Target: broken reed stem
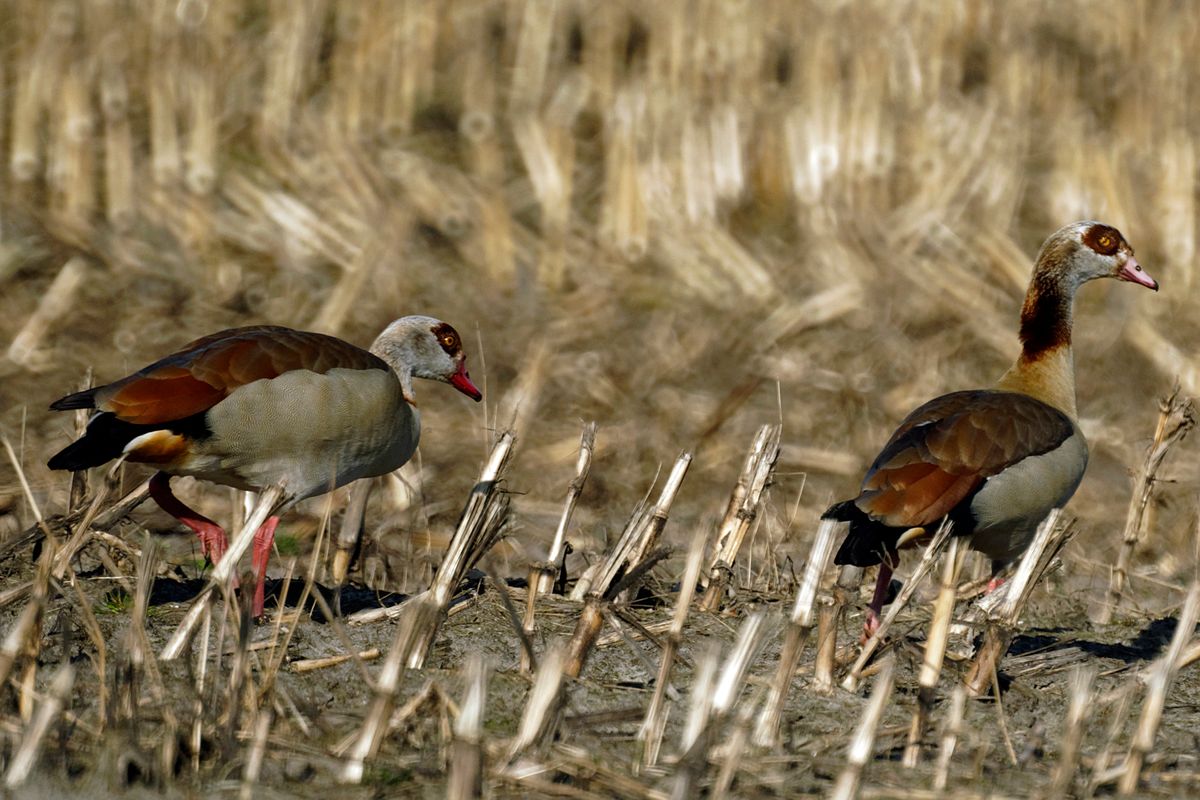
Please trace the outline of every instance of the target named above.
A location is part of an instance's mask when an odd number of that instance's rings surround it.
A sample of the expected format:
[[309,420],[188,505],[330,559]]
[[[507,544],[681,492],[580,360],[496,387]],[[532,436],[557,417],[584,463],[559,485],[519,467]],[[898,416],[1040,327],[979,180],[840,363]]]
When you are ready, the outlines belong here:
[[507,751],[506,762],[511,765],[514,759],[531,747],[538,747],[550,740],[558,726],[562,704],[561,692],[565,675],[566,653],[561,645],[555,644],[544,653],[534,677],[534,684],[528,696],[517,732]]
[[960,538],[952,538],[943,560],[943,572],[939,592],[934,602],[933,615],[928,627],[924,658],[919,676],[918,703],[914,712],[903,760],[904,767],[915,767],[918,761],[927,723],[937,697],[937,687],[941,672],[956,599],[956,585],[967,550]]
[[[71,471],[67,510],[68,514],[82,506],[88,491],[88,470],[83,470]],[[77,409],[74,414],[75,430],[75,439],[80,439],[84,435],[91,414],[89,409]],[[93,381],[93,371],[90,366],[86,371],[84,377],[77,386],[77,391],[84,391],[92,387]]]
[[584,607],[569,645],[565,672],[572,677],[578,677],[603,625],[603,607],[610,599],[610,594],[623,588],[626,594],[633,592],[637,587],[624,588],[628,581],[615,582],[619,574],[631,575],[636,571],[645,557],[649,556],[654,543],[663,529],[678,490],[692,460],[691,454],[685,452],[679,456],[654,506],[633,515],[617,543],[599,565],[584,601]]
[[283,486],[274,485],[261,492],[253,511],[232,541],[213,569],[208,582],[194,601],[184,618],[165,646],[160,657],[167,661],[177,658],[186,646],[196,626],[201,620],[213,598],[213,590],[219,587],[227,599],[232,597],[229,583],[237,566],[237,561],[249,546],[259,528],[284,500]]
[[400,676],[412,647],[426,619],[431,617],[435,620],[441,611],[427,592],[405,604],[409,612],[402,616],[395,636],[377,676],[373,700],[358,734],[350,744],[338,779],[342,782],[356,784],[361,782],[365,769],[365,761],[377,752],[391,716]]
[[371,648],[354,654],[348,653],[326,657],[307,659],[299,659],[290,663],[288,667],[292,672],[301,673],[313,671],[339,665],[353,659],[357,659],[364,662],[374,660],[381,656],[381,651],[377,648]]
[[516,607],[512,600],[507,584],[503,579],[497,578],[492,570],[485,568],[482,571],[500,598],[518,641],[521,663],[536,667],[536,658],[531,637],[526,632],[519,618]]
[[955,751],[958,737],[961,732],[966,707],[967,693],[965,687],[957,684],[952,691],[950,709],[945,724],[939,752],[933,787],[940,797],[948,782],[949,767]]
[[1160,412],[1153,440],[1148,448],[1131,495],[1123,536],[1123,540],[1103,604],[1098,613],[1097,622],[1108,625],[1124,589],[1133,552],[1141,536],[1145,512],[1151,498],[1157,474],[1170,448],[1185,437],[1195,424],[1194,411],[1191,399],[1179,397],[1180,389],[1178,383],[1168,396],[1160,400],[1159,407]]
[[438,611],[424,628],[419,629],[419,638],[414,643],[406,661],[408,668],[418,669],[422,667],[435,639],[456,587],[460,584],[465,575],[498,540],[508,516],[509,504],[508,495],[497,490],[516,439],[512,431],[506,431],[497,440],[476,484],[472,489],[433,583],[426,594]]
[[695,797],[697,786],[711,757],[711,751],[743,690],[749,668],[755,659],[764,640],[766,614],[760,610],[746,616],[739,628],[738,636],[720,672],[709,690],[708,681],[697,680],[693,687],[693,704],[684,736],[682,752],[671,797],[678,800]]
[[[94,529],[107,529],[126,516],[148,497],[148,478],[112,506],[96,514],[89,526]],[[39,522],[16,536],[11,537],[0,544],[0,558],[19,548],[32,544],[45,535],[43,523]],[[88,509],[78,509],[60,523],[54,523],[55,529],[61,524],[67,529],[78,528],[80,520],[85,519],[87,514],[92,513],[90,505]]]
[[1161,721],[1167,695],[1178,672],[1179,662],[1185,646],[1193,636],[1200,613],[1200,583],[1193,583],[1190,587],[1168,650],[1156,663],[1154,673],[1149,683],[1140,718],[1125,763],[1124,771],[1118,783],[1118,791],[1123,796],[1132,795],[1137,789],[1146,757],[1152,752]]
[[246,760],[239,795],[240,800],[252,800],[255,785],[258,781],[266,746],[267,739],[273,719],[273,711],[269,704],[258,710],[255,719],[252,737],[247,749]]
[[965,679],[968,690],[974,698],[987,691],[1013,636],[1021,613],[1035,586],[1056,555],[1075,533],[1075,527],[1069,520],[1060,525],[1061,509],[1053,509],[1040,525],[1033,541],[1023,556],[1012,579],[1001,588],[979,601],[977,606],[987,622],[984,637]]
[[333,561],[331,578],[335,586],[340,587],[345,584],[352,558],[359,545],[364,527],[367,504],[375,481],[369,478],[356,481],[352,487],[343,518],[335,542],[336,548]]
[[[552,588],[555,573],[565,545],[565,536],[576,504],[589,473],[595,445],[596,422],[585,424],[582,432],[575,476],[569,485],[566,499],[546,561],[532,564],[530,568],[523,629],[526,637],[531,640],[536,631],[536,606],[538,597]],[[520,667],[522,671],[528,672],[534,667],[523,651]]]
[[942,524],[924,551],[920,560],[912,575],[891,604],[880,625],[864,645],[862,651],[841,685],[849,691],[855,691],[863,670],[869,660],[881,643],[884,636],[893,622],[932,567],[948,543],[953,531],[953,524],[947,519]]
[[438,631],[451,597],[451,590],[460,583],[463,575],[497,540],[508,509],[507,495],[497,493],[496,488],[512,449],[514,437],[510,430],[498,439],[481,474],[466,503],[445,559],[431,588],[402,605],[401,623],[377,677],[375,695],[361,729],[350,745],[339,779],[347,783],[361,783],[365,768],[365,761],[376,754],[388,727],[401,673],[405,667],[417,669],[422,667]]
[[[556,565],[561,557],[565,542],[566,533],[576,504],[588,477],[595,447],[595,439],[597,428],[596,422],[588,422],[584,427],[581,437],[579,454],[577,460],[575,476],[569,486],[564,505],[547,558],[547,564]],[[553,576],[543,574],[537,585],[537,594],[546,593],[551,587]]]
[[850,604],[852,598],[858,598],[862,581],[863,568],[851,565],[844,565],[839,568],[833,589],[831,602],[822,605],[818,615],[816,651],[812,681],[810,685],[811,691],[820,694],[831,694],[834,687],[834,671],[837,654],[837,637],[844,609]]
[[1077,667],[1072,673],[1069,683],[1070,700],[1063,728],[1062,740],[1050,784],[1045,797],[1073,797],[1076,772],[1087,719],[1092,705],[1093,687],[1097,672],[1095,665],[1088,664]]
[[[659,500],[652,509],[646,526],[639,536],[634,537],[633,545],[628,556],[624,561],[626,574],[632,573],[653,551],[664,528],[676,496],[692,462],[692,454],[685,452],[678,456],[660,494]],[[604,595],[612,587],[619,567],[619,561],[614,570],[607,571],[602,582],[603,588],[596,587],[592,590]],[[637,587],[630,587],[624,591],[631,596]]]
[[473,653],[468,659],[465,671],[465,690],[459,713],[454,726],[446,796],[448,800],[466,800],[483,797],[484,753],[482,745],[487,682],[487,668],[480,653]]
[[665,699],[679,647],[682,643],[682,633],[695,591],[701,568],[707,536],[699,530],[693,537],[669,629],[663,643],[663,650],[652,697],[637,736],[643,743],[643,764],[649,766],[656,763],[665,727],[666,717]]
[[51,724],[61,711],[69,696],[74,683],[75,671],[69,662],[61,666],[51,680],[48,693],[37,707],[36,712],[20,739],[20,745],[10,764],[5,777],[5,788],[12,789],[24,783],[35,765],[42,742]]
[[838,522],[822,518],[811,549],[788,626],[778,666],[761,711],[754,734],[754,745],[761,747],[772,747],[778,745],[780,721],[791,681],[814,623],[814,608],[821,579],[827,570]]
[[893,686],[895,655],[890,655],[885,659],[877,677],[868,702],[847,751],[846,765],[840,775],[830,796],[835,800],[852,800],[857,794],[863,770],[872,757],[876,733]]
[[36,368],[36,355],[51,327],[74,306],[76,294],[86,278],[87,264],[83,258],[77,256],[68,260],[59,271],[54,280],[42,295],[39,304],[13,339],[7,350],[7,357],[16,364],[29,368]]
[[780,453],[781,425],[765,425],[760,428],[753,441],[729,501],[726,512],[720,526],[713,554],[707,569],[707,588],[700,604],[701,611],[714,611],[720,607],[729,577],[747,532],[758,515],[763,495],[772,475]]
[[718,800],[728,796],[732,782],[736,774],[750,737],[752,721],[763,692],[755,692],[740,705],[732,724],[732,731],[727,734],[723,743],[724,756],[721,766],[710,795]]

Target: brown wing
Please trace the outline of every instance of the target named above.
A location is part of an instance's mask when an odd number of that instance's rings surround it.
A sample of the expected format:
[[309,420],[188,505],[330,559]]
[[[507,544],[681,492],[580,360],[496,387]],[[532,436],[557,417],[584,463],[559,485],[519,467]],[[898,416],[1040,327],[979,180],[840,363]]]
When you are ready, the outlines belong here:
[[206,411],[239,387],[259,379],[272,378],[289,371],[301,369],[322,373],[334,368],[367,369],[388,369],[386,362],[368,352],[332,336],[272,326],[255,326],[225,330],[202,338],[125,378],[97,389],[94,396],[96,409],[114,413],[118,419],[135,424],[159,424],[182,419]]
[[900,425],[868,471],[855,505],[877,522],[900,528],[924,526],[939,520],[976,491],[984,480],[1023,459],[1053,450],[1073,433],[1073,424],[1064,413],[1036,399],[1016,392],[980,391],[955,392],[935,399],[914,410]]

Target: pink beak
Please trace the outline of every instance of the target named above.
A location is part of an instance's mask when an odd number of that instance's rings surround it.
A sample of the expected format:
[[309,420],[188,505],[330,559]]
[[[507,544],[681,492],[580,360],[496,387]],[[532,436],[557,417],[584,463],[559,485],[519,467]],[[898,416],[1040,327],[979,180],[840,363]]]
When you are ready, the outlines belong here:
[[1157,291],[1159,287],[1158,283],[1144,271],[1136,259],[1131,256],[1122,267],[1116,275],[1118,279],[1138,284]]
[[455,374],[450,377],[448,381],[451,385],[477,402],[482,399],[482,392],[472,383],[463,362]]

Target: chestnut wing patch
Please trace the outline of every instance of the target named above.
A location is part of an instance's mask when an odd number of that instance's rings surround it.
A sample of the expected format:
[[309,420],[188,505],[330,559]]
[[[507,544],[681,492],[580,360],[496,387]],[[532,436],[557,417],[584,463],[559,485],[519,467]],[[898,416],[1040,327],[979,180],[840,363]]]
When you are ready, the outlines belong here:
[[202,338],[125,378],[95,390],[95,408],[112,413],[120,420],[141,425],[163,424],[205,412],[239,387],[260,379],[275,377],[289,371],[302,369],[324,374],[334,368],[363,369],[388,369],[385,362],[367,351],[330,336],[272,326],[255,326],[227,330]]
[[922,405],[905,419],[882,450],[865,477],[855,505],[872,519],[891,527],[904,528],[929,525],[945,516],[977,490],[987,478],[1026,458],[1051,451],[1072,435],[1073,425],[1064,413],[1038,400],[1019,393],[978,390],[947,394]]

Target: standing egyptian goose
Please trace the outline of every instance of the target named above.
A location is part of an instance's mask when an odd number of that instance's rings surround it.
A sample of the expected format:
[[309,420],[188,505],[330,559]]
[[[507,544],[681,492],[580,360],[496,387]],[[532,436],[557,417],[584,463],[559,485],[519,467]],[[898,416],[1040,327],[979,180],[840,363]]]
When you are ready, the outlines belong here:
[[206,336],[118,381],[61,398],[49,406],[52,410],[96,409],[84,435],[48,460],[50,469],[83,470],[119,457],[160,468],[150,481],[150,494],[162,509],[199,534],[205,554],[214,562],[226,551],[226,535],[220,526],[186,506],[170,492],[171,475],[187,475],[255,492],[280,483],[285,497],[255,536],[253,562],[257,580],[253,608],[256,617],[262,615],[265,572],[279,514],[301,500],[332,490],[356,479],[387,474],[407,462],[417,446],[421,426],[412,386],[414,377],[445,381],[477,401],[483,396],[469,379],[459,334],[448,324],[426,316],[408,316],[392,322],[367,351],[332,336],[272,326],[234,328]]
[[992,558],[997,569],[1022,554],[1050,509],[1065,505],[1083,478],[1089,451],[1078,423],[1071,338],[1073,299],[1078,288],[1087,281],[1108,276],[1158,290],[1157,282],[1143,271],[1119,230],[1091,220],[1066,225],[1047,239],[1039,254],[1021,312],[1020,329],[1021,355],[993,389],[958,391],[931,400],[907,415],[865,475],[859,496],[829,507],[823,517],[849,522],[849,531],[834,559],[838,565],[881,566],[867,618],[868,631],[875,629],[900,547],[920,541],[948,517],[955,535],[970,536],[971,547]]

